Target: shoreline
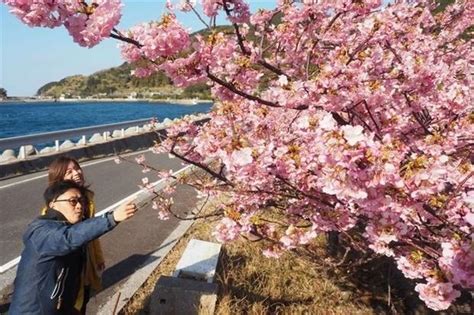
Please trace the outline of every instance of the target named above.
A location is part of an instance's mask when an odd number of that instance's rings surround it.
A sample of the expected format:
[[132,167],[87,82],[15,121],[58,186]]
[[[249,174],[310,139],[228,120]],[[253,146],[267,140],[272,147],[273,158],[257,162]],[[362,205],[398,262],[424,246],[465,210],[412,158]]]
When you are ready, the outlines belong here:
[[19,99],[12,99],[0,100],[0,105],[17,104],[23,104],[46,103],[56,103],[60,104],[69,103],[92,103],[90,102],[103,103],[128,102],[131,103],[162,103],[189,106],[197,105],[207,103],[213,103],[213,100],[189,99],[140,99],[118,98],[110,98],[92,99],[94,98],[80,99],[39,99],[31,98],[33,99],[24,98]]

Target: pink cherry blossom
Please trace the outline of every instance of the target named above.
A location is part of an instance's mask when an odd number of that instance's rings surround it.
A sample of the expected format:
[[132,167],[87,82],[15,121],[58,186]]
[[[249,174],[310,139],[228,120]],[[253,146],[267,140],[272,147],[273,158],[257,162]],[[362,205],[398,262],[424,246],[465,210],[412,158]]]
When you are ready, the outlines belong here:
[[452,283],[437,282],[433,280],[425,284],[419,284],[414,288],[420,294],[420,298],[427,304],[427,306],[436,311],[446,310],[450,305],[453,300],[460,296],[460,292],[454,289]]
[[135,162],[138,164],[144,164],[146,161],[146,159],[144,155],[142,154],[141,154],[136,157],[135,158]]
[[160,210],[158,213],[158,218],[161,220],[168,220],[170,218],[170,214],[169,211]]
[[237,223],[234,221],[228,218],[223,218],[219,224],[216,227],[213,233],[212,232],[213,235],[218,241],[223,243],[231,241],[236,239],[239,237],[240,233],[239,234],[240,229]]
[[89,47],[93,47],[105,38],[109,36],[112,30],[120,21],[122,4],[120,0],[94,0],[92,8],[90,13],[83,12],[85,9],[79,7],[77,13],[68,17],[64,24],[75,42],[82,46]]
[[364,135],[363,134],[363,130],[364,130],[362,126],[358,125],[359,126],[345,126],[341,127],[342,130],[345,138],[349,145],[354,145],[361,141],[365,139]]

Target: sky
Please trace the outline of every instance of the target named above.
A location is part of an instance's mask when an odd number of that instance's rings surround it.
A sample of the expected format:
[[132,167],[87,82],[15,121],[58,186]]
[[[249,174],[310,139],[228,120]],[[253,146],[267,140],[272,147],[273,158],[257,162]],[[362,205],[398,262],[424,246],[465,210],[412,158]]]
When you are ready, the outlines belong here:
[[[116,40],[106,39],[96,46],[90,49],[82,47],[74,43],[64,27],[60,27],[52,29],[46,28],[31,28],[19,21],[16,17],[9,13],[9,8],[4,4],[0,2],[0,86],[6,89],[9,96],[33,96],[41,86],[52,81],[58,81],[65,77],[78,74],[88,75],[100,70],[120,65],[122,61]],[[165,11],[165,0],[121,0],[125,5],[122,10],[122,19],[118,26],[119,30],[125,30],[139,23],[154,20],[158,20]],[[185,26],[195,31],[202,29],[203,25],[194,15],[179,13],[178,18]],[[261,8],[270,8],[274,6],[276,1],[272,0],[250,0],[251,11]]]

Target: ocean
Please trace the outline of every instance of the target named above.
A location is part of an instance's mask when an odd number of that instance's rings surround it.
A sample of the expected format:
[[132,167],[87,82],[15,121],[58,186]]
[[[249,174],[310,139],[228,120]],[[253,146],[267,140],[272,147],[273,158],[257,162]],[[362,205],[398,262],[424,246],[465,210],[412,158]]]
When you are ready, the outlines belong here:
[[82,102],[66,103],[50,102],[12,103],[0,103],[0,138],[5,138],[47,132],[106,124],[117,123],[132,120],[142,119],[154,117],[161,121],[166,118],[174,119],[189,114],[202,113],[210,111],[212,103],[201,103],[194,105],[186,105],[152,102]]

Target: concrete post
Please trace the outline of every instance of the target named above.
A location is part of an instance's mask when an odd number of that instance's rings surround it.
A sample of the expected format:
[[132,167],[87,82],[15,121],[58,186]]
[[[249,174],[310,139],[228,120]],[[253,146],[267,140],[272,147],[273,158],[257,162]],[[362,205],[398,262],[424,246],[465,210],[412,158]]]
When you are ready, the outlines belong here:
[[206,314],[214,314],[215,306],[217,298],[218,285],[214,283],[165,276],[161,276],[158,281],[150,298],[150,304],[149,306],[150,314],[162,315],[179,314],[193,315]]
[[125,130],[123,127],[121,130],[121,136],[122,138],[125,137]]
[[104,131],[103,133],[103,137],[104,141],[107,141],[108,139],[107,135],[107,131]]
[[87,144],[86,137],[84,134],[81,139],[81,140],[85,146]]
[[19,159],[23,160],[24,159],[26,158],[26,148],[25,146],[21,146],[19,150]]
[[59,140],[55,140],[55,146],[56,152],[59,152],[60,150]]
[[139,126],[137,126],[135,128],[137,134],[139,131]]

